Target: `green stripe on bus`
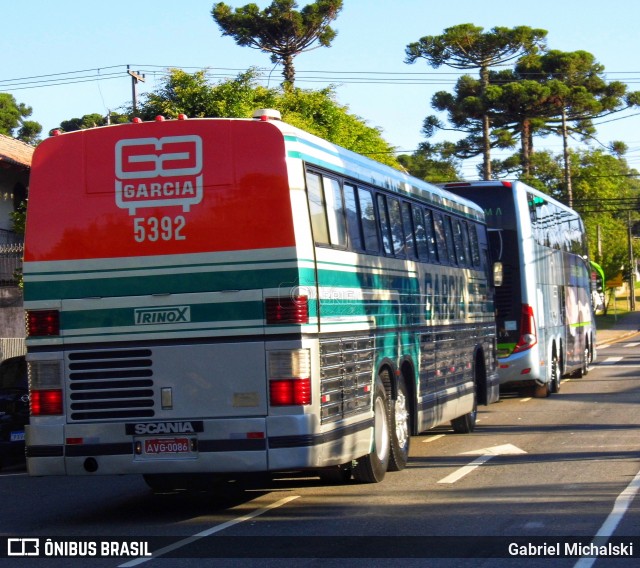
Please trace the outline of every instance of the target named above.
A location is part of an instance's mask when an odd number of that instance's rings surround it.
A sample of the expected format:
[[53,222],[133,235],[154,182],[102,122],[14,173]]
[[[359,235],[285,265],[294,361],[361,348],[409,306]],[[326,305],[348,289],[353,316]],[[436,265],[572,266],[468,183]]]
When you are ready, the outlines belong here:
[[55,299],[70,299],[100,297],[115,297],[157,294],[176,294],[233,290],[249,290],[269,288],[281,288],[284,296],[304,279],[305,269],[300,270],[294,267],[262,270],[245,270],[196,273],[187,272],[146,276],[127,276],[107,278],[80,278],[74,279],[74,275],[70,275],[68,280],[25,282],[25,302]]

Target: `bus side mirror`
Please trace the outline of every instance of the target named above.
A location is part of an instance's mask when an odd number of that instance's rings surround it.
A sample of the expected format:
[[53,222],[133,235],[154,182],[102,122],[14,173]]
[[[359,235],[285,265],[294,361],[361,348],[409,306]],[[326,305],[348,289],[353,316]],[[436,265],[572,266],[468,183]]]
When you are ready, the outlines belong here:
[[493,269],[493,282],[496,287],[502,286],[503,280],[503,267],[502,262],[494,262]]

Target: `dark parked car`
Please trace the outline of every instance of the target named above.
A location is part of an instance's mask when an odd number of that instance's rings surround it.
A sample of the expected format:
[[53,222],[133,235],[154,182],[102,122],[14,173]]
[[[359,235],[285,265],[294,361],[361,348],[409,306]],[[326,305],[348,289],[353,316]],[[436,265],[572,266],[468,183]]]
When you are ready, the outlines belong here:
[[25,448],[25,440],[24,436],[25,426],[29,420],[29,401],[27,371],[27,367],[24,355],[7,359],[0,363],[0,469],[4,463],[12,460],[24,460]]

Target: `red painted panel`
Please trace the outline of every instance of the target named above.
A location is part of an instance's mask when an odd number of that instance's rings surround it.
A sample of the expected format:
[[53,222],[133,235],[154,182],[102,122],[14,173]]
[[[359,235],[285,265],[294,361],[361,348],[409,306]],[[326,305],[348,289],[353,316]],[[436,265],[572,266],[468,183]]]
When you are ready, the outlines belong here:
[[111,126],[62,135],[45,140],[34,153],[29,192],[25,260],[34,261],[145,256],[294,246],[294,235],[282,132],[269,122],[203,119],[199,120],[176,120]]

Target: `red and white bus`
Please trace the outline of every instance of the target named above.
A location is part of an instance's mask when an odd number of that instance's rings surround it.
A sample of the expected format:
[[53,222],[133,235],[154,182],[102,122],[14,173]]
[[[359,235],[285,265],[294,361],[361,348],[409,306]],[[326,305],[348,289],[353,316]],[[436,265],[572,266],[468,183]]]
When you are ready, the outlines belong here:
[[28,470],[31,475],[142,474],[153,488],[188,483],[192,474],[296,470],[314,470],[329,478],[379,482],[388,470],[400,470],[407,464],[410,435],[449,421],[458,432],[474,429],[477,404],[488,404],[498,397],[496,338],[484,213],[475,204],[261,114],[259,119],[158,120],[91,129],[50,137],[36,149],[32,168],[25,243],[24,284],[32,420],[26,434]]

